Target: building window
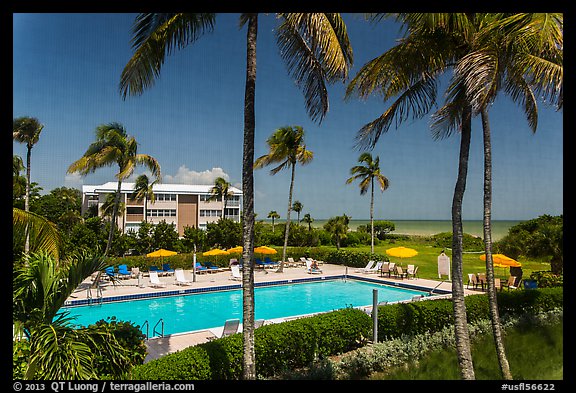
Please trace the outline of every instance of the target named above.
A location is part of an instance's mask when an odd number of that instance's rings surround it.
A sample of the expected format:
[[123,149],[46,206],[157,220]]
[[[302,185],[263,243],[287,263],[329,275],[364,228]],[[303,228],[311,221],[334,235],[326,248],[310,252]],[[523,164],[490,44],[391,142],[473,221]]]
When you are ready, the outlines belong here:
[[126,209],[126,213],[129,214],[143,214],[143,207],[127,207]]
[[[208,202],[212,196],[211,194],[200,194],[199,196],[199,200],[204,202]],[[221,202],[222,200],[222,198],[220,197],[216,197],[215,201]]]
[[176,217],[176,209],[152,209],[148,211],[150,217]]
[[176,201],[176,194],[166,194],[160,193],[162,194],[154,194],[156,202],[157,201]]
[[201,209],[200,212],[200,217],[221,217],[222,213],[222,211],[221,210],[207,209]]

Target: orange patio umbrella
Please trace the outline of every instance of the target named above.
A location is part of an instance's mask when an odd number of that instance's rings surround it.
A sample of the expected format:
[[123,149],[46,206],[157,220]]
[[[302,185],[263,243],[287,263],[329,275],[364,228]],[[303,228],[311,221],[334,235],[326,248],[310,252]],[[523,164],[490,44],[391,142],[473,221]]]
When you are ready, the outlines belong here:
[[404,247],[395,247],[386,250],[386,254],[390,255],[390,256],[402,258],[407,258],[412,257],[418,255],[418,253],[415,249]]
[[[521,263],[503,254],[493,254],[492,256],[492,260],[494,265],[500,267],[522,267]],[[486,255],[484,254],[479,257],[482,261],[486,261]]]
[[276,250],[270,247],[266,246],[261,246],[254,249],[255,254],[256,253],[265,254],[276,254],[277,252]]

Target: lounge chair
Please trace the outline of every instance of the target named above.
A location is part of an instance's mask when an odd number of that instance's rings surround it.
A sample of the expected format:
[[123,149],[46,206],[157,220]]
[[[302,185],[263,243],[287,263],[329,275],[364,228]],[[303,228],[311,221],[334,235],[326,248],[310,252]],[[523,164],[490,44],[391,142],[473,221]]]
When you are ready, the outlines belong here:
[[295,260],[291,257],[288,257],[287,260],[289,261],[285,262],[285,266],[290,267],[294,267],[298,266],[298,263],[294,261]]
[[389,269],[390,263],[388,262],[383,262],[382,267],[381,265],[380,276],[383,277],[385,273],[386,274],[390,275],[390,271]]
[[480,284],[477,279],[477,278],[476,274],[472,273],[468,274],[468,279],[467,288],[469,288],[471,284],[473,287],[473,289],[476,289]]
[[383,263],[382,261],[378,261],[375,266],[374,266],[371,268],[364,271],[364,273],[369,274],[377,273],[380,272],[381,266],[382,268]]
[[395,268],[396,264],[393,262],[389,262],[388,265],[387,271],[384,272],[388,274],[388,277],[391,277],[394,272],[395,274]]
[[486,284],[487,285],[486,273],[478,273],[477,275],[478,281],[480,284],[483,291]]
[[190,285],[194,282],[185,277],[184,270],[182,269],[175,269],[175,276],[176,284],[179,285]]
[[312,274],[321,274],[322,272],[322,270],[318,268],[313,269],[312,266],[312,261],[306,260],[306,267],[307,273]]
[[138,278],[140,274],[140,269],[137,267],[132,267],[131,270],[131,277],[134,278]]
[[123,279],[127,279],[131,277],[131,273],[128,269],[126,264],[122,264],[118,266],[118,272],[116,273],[118,277]]
[[517,277],[513,276],[510,276],[507,281],[507,283],[503,284],[502,285],[510,290],[512,290],[520,288],[516,285]]
[[229,319],[231,320],[226,320],[221,337],[225,337],[234,334],[238,332],[240,321],[239,319]]
[[166,284],[160,281],[160,280],[156,271],[150,271],[149,274],[150,282],[150,286],[155,288],[166,287]]
[[171,268],[169,263],[164,263],[162,266],[162,271],[163,271],[165,275],[172,274],[174,274],[175,270]]
[[116,276],[116,274],[114,266],[108,266],[110,267],[106,267],[104,272],[107,278],[114,279]]
[[214,273],[222,271],[222,269],[208,261],[206,262],[204,262],[204,266],[208,269],[208,272],[212,272]]
[[359,273],[366,272],[364,271],[371,269],[374,264],[375,261],[372,260],[367,263],[367,264],[364,268],[360,268],[353,271]]
[[417,276],[418,266],[412,265],[408,265],[406,273],[407,277],[408,278],[412,277],[413,278],[417,278]]
[[407,277],[407,272],[404,272],[401,266],[396,266],[395,276],[400,278],[403,279],[405,278],[403,277]]
[[264,262],[266,264],[270,267],[276,267],[278,266],[278,262],[276,262],[272,261],[270,257],[265,257]]
[[158,276],[160,276],[164,275],[164,272],[156,266],[149,266],[149,272],[156,272]]
[[306,266],[307,263],[307,259],[303,257],[301,257],[299,258],[301,265],[302,266]]
[[208,268],[202,265],[201,263],[197,262],[196,261],[195,267],[196,273],[199,274],[206,273],[208,272]]
[[231,266],[231,275],[230,279],[235,280],[242,280],[242,275],[241,277],[239,265],[235,264]]
[[500,290],[500,292],[503,288],[500,278],[494,278],[494,285],[496,290]]

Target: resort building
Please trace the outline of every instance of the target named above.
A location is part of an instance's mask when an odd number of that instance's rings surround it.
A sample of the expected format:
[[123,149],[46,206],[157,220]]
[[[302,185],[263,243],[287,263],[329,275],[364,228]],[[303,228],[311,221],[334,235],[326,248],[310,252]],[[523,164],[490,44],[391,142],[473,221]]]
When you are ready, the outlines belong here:
[[[227,198],[225,202],[222,198],[215,201],[210,201],[212,185],[162,184],[154,184],[153,189],[155,201],[145,199],[137,201],[133,196],[135,183],[121,183],[121,202],[123,209],[118,218],[118,228],[125,233],[129,231],[137,231],[142,221],[146,221],[152,224],[156,224],[164,220],[169,224],[174,223],[179,236],[183,236],[184,228],[188,226],[202,229],[206,229],[207,223],[216,222],[222,216],[239,222],[242,191],[234,187],[229,187],[233,195]],[[82,203],[82,215],[93,206],[98,206],[98,215],[102,217],[102,207],[106,200],[107,196],[117,192],[118,182],[108,182],[101,185],[82,185],[83,198]],[[227,205],[224,213],[224,205]]]

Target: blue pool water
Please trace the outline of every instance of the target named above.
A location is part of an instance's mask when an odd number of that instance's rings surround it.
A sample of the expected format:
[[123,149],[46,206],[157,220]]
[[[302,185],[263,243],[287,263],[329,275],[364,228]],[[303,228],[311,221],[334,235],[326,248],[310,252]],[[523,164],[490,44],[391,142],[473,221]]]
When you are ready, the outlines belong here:
[[[222,326],[227,319],[236,318],[242,319],[242,289],[223,291],[117,302],[94,305],[62,308],[62,311],[68,311],[78,325],[85,326],[114,315],[118,320],[129,321],[141,326],[147,321],[150,325],[150,335],[157,321],[162,318],[164,322],[164,335],[204,329]],[[391,302],[410,299],[415,295],[426,294],[418,291],[359,281],[338,279],[315,282],[261,287],[255,288],[255,319],[273,319],[335,310],[347,307],[368,306],[372,304],[372,289],[378,289],[378,300]]]

